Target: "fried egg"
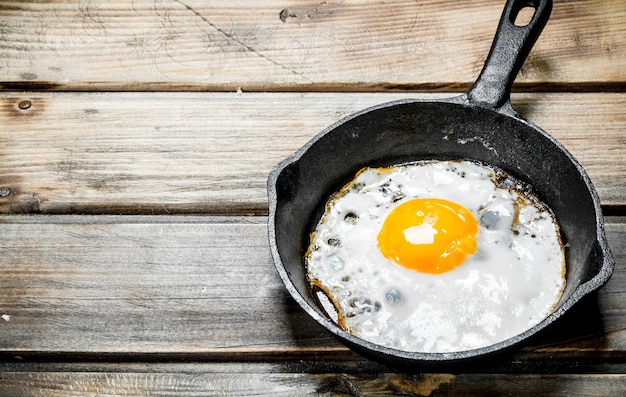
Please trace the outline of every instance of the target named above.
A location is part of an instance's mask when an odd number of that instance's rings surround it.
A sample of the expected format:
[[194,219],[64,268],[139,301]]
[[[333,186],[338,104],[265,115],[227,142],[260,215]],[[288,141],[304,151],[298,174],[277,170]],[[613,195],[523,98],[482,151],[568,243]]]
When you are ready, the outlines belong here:
[[305,259],[308,279],[322,306],[338,325],[355,336],[380,345],[411,352],[448,352],[469,350],[488,346],[522,333],[546,318],[554,309],[565,287],[565,263],[563,246],[555,217],[547,206],[539,201],[525,185],[498,169],[473,161],[428,161],[383,168],[365,168],[327,202],[324,213],[312,234]]

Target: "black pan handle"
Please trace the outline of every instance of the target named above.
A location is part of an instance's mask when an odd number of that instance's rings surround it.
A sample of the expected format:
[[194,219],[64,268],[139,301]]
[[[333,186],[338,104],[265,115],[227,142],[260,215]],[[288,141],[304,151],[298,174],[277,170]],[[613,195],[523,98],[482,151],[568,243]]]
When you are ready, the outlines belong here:
[[[489,54],[481,72],[475,83],[467,93],[467,97],[471,103],[494,109],[510,108],[510,94],[513,83],[531,49],[540,35],[549,18],[552,8],[552,0],[508,0],[503,11]],[[517,26],[515,22],[520,11],[527,6],[536,9],[529,23],[524,26]]]

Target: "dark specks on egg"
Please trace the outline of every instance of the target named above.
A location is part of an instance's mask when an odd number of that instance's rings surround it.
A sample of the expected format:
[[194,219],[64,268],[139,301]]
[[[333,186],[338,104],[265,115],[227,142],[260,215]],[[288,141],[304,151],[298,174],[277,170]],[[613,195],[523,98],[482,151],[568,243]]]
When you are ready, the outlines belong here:
[[405,194],[401,192],[398,192],[392,196],[392,202],[396,202],[402,200],[404,197],[405,199]]
[[386,184],[381,185],[380,190],[383,195],[383,196],[391,198],[391,202],[396,202],[405,198],[405,194],[402,191],[402,186],[400,185],[396,186],[392,186],[388,183],[384,183]]
[[392,194],[392,190],[391,190],[389,185],[387,182],[380,187],[380,190],[384,196],[387,196]]
[[[406,319],[415,311],[427,320],[431,306],[437,322],[439,312],[443,321],[450,318],[468,329],[481,321],[496,333],[500,315],[479,317],[485,308],[493,306],[493,313],[506,312],[510,306],[515,308],[517,317],[526,317],[526,307],[520,309],[518,287],[544,288],[542,283],[552,281],[552,270],[543,265],[543,259],[534,259],[545,252],[554,256],[547,263],[557,263],[560,250],[548,247],[543,236],[545,222],[535,223],[543,217],[527,206],[534,203],[532,199],[519,199],[525,191],[520,192],[514,179],[505,177],[499,182],[508,187],[492,185],[495,173],[469,168],[465,174],[463,167],[450,167],[446,175],[439,179],[445,166],[438,166],[403,175],[380,172],[379,178],[371,172],[363,174],[364,186],[346,185],[332,206],[332,213],[322,221],[312,236],[312,245],[319,244],[319,248],[309,249],[306,260],[309,281],[313,284],[318,278],[320,287],[327,292],[330,309],[320,308],[329,314],[335,306],[341,328],[374,343],[405,349],[422,349],[427,345],[445,345],[445,337],[439,338],[434,328],[422,322],[414,328],[413,318]],[[416,279],[411,279],[408,271],[403,271],[401,276],[396,276],[396,267],[389,269],[383,267],[388,261],[371,265],[378,257],[363,259],[364,240],[361,227],[367,227],[367,232],[379,230],[390,210],[399,204],[394,202],[403,196],[396,193],[406,191],[405,201],[413,198],[446,197],[462,200],[471,193],[470,207],[480,227],[476,251],[457,275],[444,278],[418,275]],[[454,295],[454,302],[465,302],[472,308],[471,313],[454,303],[444,306],[438,303],[447,299],[444,293]],[[448,183],[430,184],[420,182],[423,176],[445,183],[448,175],[453,181],[454,194],[448,192]],[[532,270],[535,260],[540,265],[541,275],[529,282],[524,275]],[[481,187],[466,192],[465,188],[470,180],[480,179]],[[563,267],[554,278],[556,284],[564,277],[564,262]],[[377,255],[376,239],[369,248]],[[479,289],[478,294],[467,295],[469,289]],[[508,298],[515,299],[510,305],[503,303]],[[482,295],[476,301],[470,300],[474,295]],[[416,346],[410,345],[419,339]]]
[[348,300],[348,306],[352,309],[349,314],[355,315],[363,313],[371,313],[378,312],[382,308],[382,304],[377,301],[372,302],[371,298],[365,297],[354,297]]
[[336,247],[341,247],[341,243],[340,239],[335,237],[332,237],[327,239],[327,243],[329,246]]
[[356,182],[358,183],[354,183],[351,187],[351,190],[355,192],[358,192],[365,193],[360,191],[367,185],[365,183],[361,182]]
[[353,212],[348,212],[344,217],[344,221],[348,223],[355,224],[357,220],[358,216]]
[[406,196],[403,192],[403,187],[402,185],[398,185],[397,188],[392,197],[392,202],[396,202],[401,200],[405,198]]

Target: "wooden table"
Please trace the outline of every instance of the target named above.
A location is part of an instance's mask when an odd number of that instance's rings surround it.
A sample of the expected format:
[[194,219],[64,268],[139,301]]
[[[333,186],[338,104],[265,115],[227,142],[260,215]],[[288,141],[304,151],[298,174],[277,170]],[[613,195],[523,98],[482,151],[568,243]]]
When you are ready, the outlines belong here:
[[291,299],[277,275],[268,250],[266,180],[272,167],[330,124],[364,107],[400,98],[438,98],[466,91],[479,73],[490,46],[504,1],[358,1],[53,0],[44,2],[0,1],[0,317],[0,395],[275,395],[337,394],[354,395],[625,395],[626,385],[626,9],[623,0],[555,1],[552,17],[517,79],[512,98],[514,108],[561,141],[587,169],[601,197],[609,241],[616,259],[616,269],[608,285],[575,307],[569,315],[510,354],[452,373],[425,373],[416,367],[402,371],[366,360],[350,351],[314,322]]

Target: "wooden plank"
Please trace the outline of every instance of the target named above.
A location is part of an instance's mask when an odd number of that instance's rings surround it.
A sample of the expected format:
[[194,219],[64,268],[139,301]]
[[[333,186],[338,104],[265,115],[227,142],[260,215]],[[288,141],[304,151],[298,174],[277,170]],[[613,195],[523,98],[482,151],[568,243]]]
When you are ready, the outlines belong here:
[[[213,360],[240,361],[331,360],[340,362],[361,360],[310,319],[289,297],[272,264],[267,244],[266,219],[262,217],[118,216],[5,216],[1,218],[0,261],[0,352],[5,359],[29,360],[46,359],[157,360]],[[607,229],[610,243],[616,257],[616,270],[608,284],[520,350],[482,367],[498,371],[564,371],[626,371],[626,223],[624,218],[608,218]],[[481,366],[473,365],[471,371],[479,371]]]
[[260,365],[242,372],[236,371],[220,372],[221,364],[211,365],[196,365],[189,371],[173,373],[167,372],[154,372],[154,365],[149,371],[125,373],[119,372],[97,373],[71,372],[24,372],[0,374],[0,391],[3,395],[46,396],[120,395],[129,396],[166,395],[203,396],[211,395],[232,396],[289,395],[432,396],[432,397],[456,395],[471,396],[484,396],[487,389],[490,395],[541,396],[584,395],[589,396],[623,396],[626,392],[626,375],[554,375],[550,376],[519,374],[508,375],[500,374],[449,374],[443,373],[413,374],[391,373],[358,374],[332,373],[313,374],[301,373],[277,373],[257,372]]
[[[183,218],[141,218],[140,222],[130,219],[115,218],[103,224],[100,217],[79,218],[56,224],[55,218],[48,218],[49,223],[11,223],[3,225],[2,254],[1,305],[9,319],[1,322],[0,345],[5,350],[56,351],[121,352],[210,352],[224,349],[233,353],[294,348],[306,351],[329,343],[330,337],[309,320],[291,303],[270,261],[264,218],[247,218],[235,223]],[[292,344],[294,336],[303,343]],[[330,342],[331,350],[340,345]]]
[[[54,0],[43,2],[0,1],[0,87],[16,89],[109,90],[237,90],[310,90],[465,89],[475,80],[487,55],[502,9],[502,0],[485,0],[468,2],[414,1],[266,1],[143,0],[79,1]],[[623,88],[626,76],[626,12],[622,0],[591,0],[583,2],[556,0],[551,19],[517,80],[521,87],[538,87],[554,89]]]
[[[32,93],[0,92],[0,213],[34,213],[173,214],[177,213],[232,214],[267,214],[266,177],[274,166],[330,124],[354,112],[386,101],[404,98],[442,98],[445,94],[345,93]],[[622,206],[626,205],[626,95],[618,93],[530,93],[513,95],[514,106],[524,115],[560,140],[586,168],[595,184],[604,206]]]

